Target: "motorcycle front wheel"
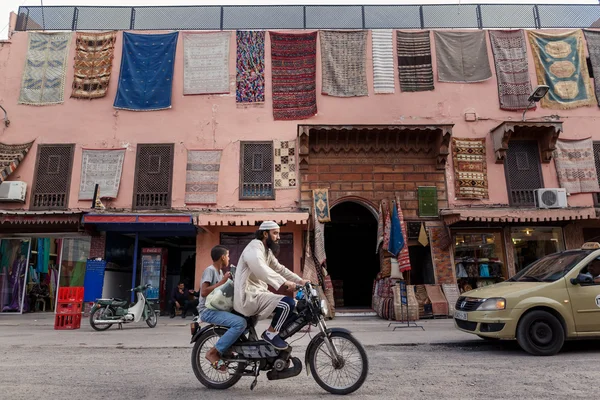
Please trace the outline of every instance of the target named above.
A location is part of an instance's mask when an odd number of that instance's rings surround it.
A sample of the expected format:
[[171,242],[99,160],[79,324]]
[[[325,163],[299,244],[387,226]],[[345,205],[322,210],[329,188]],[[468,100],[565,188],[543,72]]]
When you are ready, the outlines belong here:
[[191,362],[194,373],[198,380],[207,388],[221,390],[228,389],[237,383],[241,379],[240,375],[231,374],[235,372],[243,371],[244,366],[236,363],[230,363],[228,366],[228,374],[222,374],[215,370],[210,363],[205,357],[206,353],[213,347],[225,331],[219,328],[206,330],[196,341],[193,348]]
[[359,341],[350,334],[342,332],[334,332],[330,334],[330,339],[342,361],[340,362],[334,361],[334,357],[329,351],[324,337],[319,338],[315,344],[309,350],[308,358],[311,371],[314,378],[318,385],[327,391],[333,394],[345,395],[353,392],[360,388],[364,382],[368,374],[368,359],[365,350]]
[[107,306],[103,306],[95,309],[90,315],[89,320],[91,326],[94,330],[99,331],[104,331],[110,328],[113,324],[97,324],[95,321],[99,319],[101,320],[104,319],[112,318],[114,314],[111,308]]
[[146,322],[149,327],[152,328],[156,327],[158,319],[155,311],[153,307],[147,305],[147,317]]

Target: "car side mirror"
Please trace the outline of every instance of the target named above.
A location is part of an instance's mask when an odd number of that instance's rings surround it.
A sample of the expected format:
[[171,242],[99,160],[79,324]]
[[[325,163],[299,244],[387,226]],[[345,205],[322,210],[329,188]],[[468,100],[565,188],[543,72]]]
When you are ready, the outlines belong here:
[[579,273],[581,274],[578,274],[577,278],[573,278],[572,277],[571,282],[573,285],[582,284],[589,284],[593,283],[593,278],[589,275]]

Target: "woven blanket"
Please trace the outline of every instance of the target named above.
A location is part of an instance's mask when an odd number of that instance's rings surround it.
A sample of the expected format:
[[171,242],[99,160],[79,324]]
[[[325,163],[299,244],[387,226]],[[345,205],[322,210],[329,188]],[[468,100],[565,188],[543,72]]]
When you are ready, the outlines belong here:
[[59,104],[64,102],[64,90],[67,60],[70,44],[71,33],[41,33],[29,32],[27,53],[18,104],[39,105]]
[[79,194],[79,200],[89,200],[93,199],[95,184],[99,185],[100,198],[117,198],[122,172],[126,149],[105,149],[99,150],[87,149],[83,149],[82,154],[82,164]]
[[328,196],[328,189],[313,189],[313,197],[315,214],[319,222],[323,223],[330,222],[330,206]]
[[540,102],[542,107],[553,109],[569,109],[596,104],[590,80],[585,56],[584,39],[581,30],[559,34],[550,34],[528,31],[530,44],[533,52],[538,83],[549,86],[549,90],[546,96]]
[[229,93],[229,49],[231,32],[199,33],[184,32],[182,33],[184,49],[184,95],[205,94],[218,94]]
[[568,194],[595,192],[600,192],[596,170],[592,139],[574,140],[562,140],[558,139],[556,143],[556,149],[553,153],[557,174],[561,188],[565,188]]
[[405,32],[397,31],[397,50],[398,64],[400,87],[402,92],[413,92],[434,90],[434,85],[430,37],[430,31],[416,32]]
[[[525,36],[522,30],[506,31],[494,31],[490,30],[489,33],[497,78],[500,108],[504,110],[515,111],[522,111],[526,109],[529,103],[528,98],[532,91],[532,87],[529,75],[526,44]],[[536,109],[535,105],[531,105],[529,109]]]
[[368,94],[366,71],[366,53],[367,31],[320,31],[322,71],[322,93],[327,95],[340,97],[367,96]]
[[485,138],[479,139],[468,139],[452,138],[454,168],[455,174],[455,197],[458,199],[486,199],[489,197],[488,192],[488,188],[486,154],[486,142]]
[[185,204],[216,204],[217,200],[220,163],[222,150],[189,150],[186,173],[186,183]]
[[[397,257],[399,270],[400,272],[409,271],[411,270],[411,266],[409,254],[409,247],[405,239],[405,243]],[[396,206],[403,237],[408,239],[407,232],[406,223],[404,219],[402,210],[399,202],[396,199]]]
[[488,56],[485,34],[483,31],[455,32],[457,31],[435,31],[436,54],[438,77],[439,81],[444,82],[452,82],[471,83],[484,81],[492,77]]
[[316,46],[317,32],[302,34],[293,34],[270,32],[271,44],[273,99],[273,114],[275,120],[286,120],[307,119],[317,114],[316,91]]
[[284,141],[274,140],[274,173],[275,189],[284,189],[295,188],[297,187],[296,166],[296,140]]
[[15,170],[25,157],[33,145],[33,141],[29,143],[13,145],[0,143],[0,184]]
[[439,316],[449,316],[449,307],[448,302],[443,293],[440,285],[429,285],[424,285],[426,290],[427,295],[432,305],[432,310],[434,315]]
[[456,302],[457,302],[460,295],[460,292],[457,284],[442,284],[443,293],[447,300],[449,308],[449,315],[454,315]]
[[371,31],[372,37],[373,74],[374,78],[374,92],[377,94],[387,94],[395,92],[394,67],[393,40],[392,36],[393,32],[391,29],[376,29]]
[[76,51],[74,65],[74,78],[71,97],[89,99],[105,97],[109,84],[112,71],[115,44],[117,34],[115,32],[90,33],[76,32]]
[[595,93],[598,104],[600,107],[600,39],[600,31],[584,30],[584,33],[587,45],[590,60],[594,78],[595,88]]
[[151,111],[171,108],[172,90],[176,47],[178,38],[178,32],[163,34],[135,34],[123,31],[123,48],[118,88],[114,104],[114,108],[137,111]]
[[265,40],[265,31],[236,31],[237,48],[236,69],[236,103],[259,103],[265,101],[265,80],[264,76],[265,64],[265,50],[264,46]]

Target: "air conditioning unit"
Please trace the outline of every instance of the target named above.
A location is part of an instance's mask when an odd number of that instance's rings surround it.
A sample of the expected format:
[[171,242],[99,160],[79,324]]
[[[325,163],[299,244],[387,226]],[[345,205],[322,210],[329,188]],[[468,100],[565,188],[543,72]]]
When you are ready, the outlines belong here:
[[26,193],[27,185],[25,182],[17,181],[8,181],[0,183],[0,202],[20,202],[24,203],[26,198]]
[[567,195],[565,189],[559,189],[554,188],[550,189],[536,189],[534,192],[535,202],[537,208],[542,208],[546,209],[553,208],[565,208],[568,206],[567,201]]

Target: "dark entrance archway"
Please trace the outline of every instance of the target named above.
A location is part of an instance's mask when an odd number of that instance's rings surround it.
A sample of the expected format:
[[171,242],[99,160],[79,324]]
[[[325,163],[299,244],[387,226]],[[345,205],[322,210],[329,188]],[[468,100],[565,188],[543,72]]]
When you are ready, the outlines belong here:
[[331,222],[325,224],[325,241],[328,271],[332,279],[336,301],[336,307],[371,308],[373,283],[380,269],[378,256],[375,251],[377,234],[377,220],[371,211],[364,206],[352,201],[347,201],[335,205],[331,210]]

